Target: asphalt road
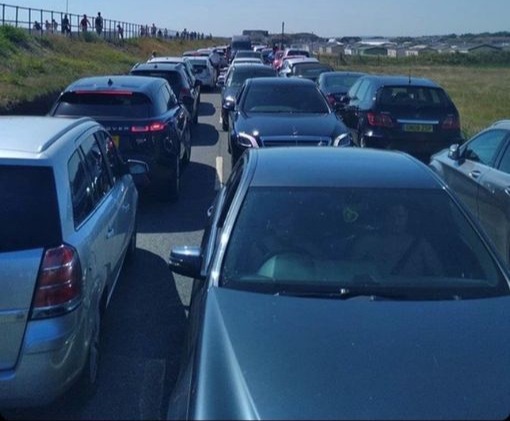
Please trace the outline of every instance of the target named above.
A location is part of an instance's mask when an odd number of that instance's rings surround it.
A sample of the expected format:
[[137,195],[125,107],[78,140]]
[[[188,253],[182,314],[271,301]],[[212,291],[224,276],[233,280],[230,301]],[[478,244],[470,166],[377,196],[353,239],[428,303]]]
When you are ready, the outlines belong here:
[[180,355],[186,329],[189,300],[192,283],[191,279],[172,274],[166,264],[171,248],[178,245],[199,245],[206,219],[206,211],[211,204],[219,186],[229,175],[230,165],[229,155],[226,151],[226,133],[222,132],[219,122],[220,97],[218,93],[203,92],[201,96],[199,123],[194,129],[191,162],[182,175],[182,195],[177,203],[162,203],[142,196],[139,211],[137,243],[138,248],[134,262],[124,268],[110,303],[104,322],[104,335],[102,357],[98,378],[98,389],[94,396],[85,398],[77,386],[73,388],[59,400],[46,407],[5,411],[2,415],[5,419],[142,420],[164,419],[167,411],[168,400],[178,375]]

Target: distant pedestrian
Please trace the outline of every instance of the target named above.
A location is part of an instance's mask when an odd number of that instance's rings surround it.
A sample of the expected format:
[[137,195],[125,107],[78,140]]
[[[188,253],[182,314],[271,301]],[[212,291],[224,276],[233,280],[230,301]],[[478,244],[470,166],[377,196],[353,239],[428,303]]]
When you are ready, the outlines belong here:
[[150,59],[152,59],[156,57],[157,57],[157,52],[154,50],[153,49]]
[[53,18],[51,23],[52,27],[52,32],[56,33],[58,30],[58,25],[57,21]]
[[168,29],[166,27],[163,32],[165,40],[166,39],[167,39],[169,35],[168,33]]
[[122,41],[123,39],[123,27],[119,24],[117,24],[117,32],[120,40]]
[[50,20],[45,20],[45,29],[47,33],[51,32],[52,30],[52,26],[50,22],[48,21]]
[[89,25],[90,27],[90,22],[88,19],[86,14],[84,14],[83,17],[80,22],[80,25],[82,32],[87,32]]
[[67,14],[65,14],[63,18],[61,20],[61,30],[62,34],[69,35],[71,32],[70,24],[69,19]]
[[38,31],[42,31],[42,27],[40,23],[38,21],[34,21],[33,28],[34,30]]
[[151,29],[151,35],[152,37],[156,37],[157,29],[157,28],[153,22]]
[[102,32],[103,28],[103,17],[102,17],[100,12],[99,11],[95,19],[95,25],[96,33],[100,36]]

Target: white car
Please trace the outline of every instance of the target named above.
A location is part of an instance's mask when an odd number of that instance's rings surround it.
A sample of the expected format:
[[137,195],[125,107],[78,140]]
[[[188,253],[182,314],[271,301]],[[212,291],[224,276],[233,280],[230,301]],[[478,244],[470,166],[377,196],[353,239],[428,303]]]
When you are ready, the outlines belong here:
[[189,56],[188,61],[192,64],[194,74],[196,79],[200,80],[202,86],[210,88],[211,90],[216,87],[217,75],[217,71],[213,65],[208,57],[196,56]]

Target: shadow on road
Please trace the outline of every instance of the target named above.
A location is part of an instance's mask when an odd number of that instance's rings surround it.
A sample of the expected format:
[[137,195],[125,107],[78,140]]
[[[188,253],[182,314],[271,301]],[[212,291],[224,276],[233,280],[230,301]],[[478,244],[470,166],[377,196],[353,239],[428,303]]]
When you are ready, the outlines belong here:
[[219,139],[219,135],[218,131],[215,126],[208,124],[200,123],[193,128],[192,139],[192,146],[212,146],[217,144]]
[[138,215],[138,233],[156,233],[160,234],[189,232],[202,230],[206,222],[206,212],[211,205],[216,194],[215,188],[216,174],[216,169],[210,166],[191,161],[181,176],[181,194],[179,200],[175,203],[162,202],[148,194],[141,194]]
[[215,114],[216,110],[213,104],[208,102],[201,102],[199,108],[199,116],[211,116]]

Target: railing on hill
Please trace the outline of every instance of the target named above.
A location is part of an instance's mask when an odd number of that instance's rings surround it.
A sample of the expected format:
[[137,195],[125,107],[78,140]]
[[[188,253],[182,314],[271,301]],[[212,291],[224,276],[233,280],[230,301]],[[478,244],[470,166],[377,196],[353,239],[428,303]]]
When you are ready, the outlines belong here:
[[[0,25],[10,25],[19,28],[23,28],[34,34],[41,34],[54,33],[65,34],[73,36],[82,32],[80,24],[83,15],[42,9],[37,9],[0,3],[1,12],[0,19]],[[99,36],[108,40],[119,38],[118,27],[122,28],[122,38],[132,38],[141,36],[145,34],[146,25],[137,24],[118,20],[114,20],[103,17],[103,28]],[[86,15],[90,24],[87,31],[95,33],[95,15]],[[66,33],[62,24],[62,20],[66,14],[69,20],[70,32]],[[161,34],[166,33],[170,37],[174,35],[175,31],[161,28]]]

